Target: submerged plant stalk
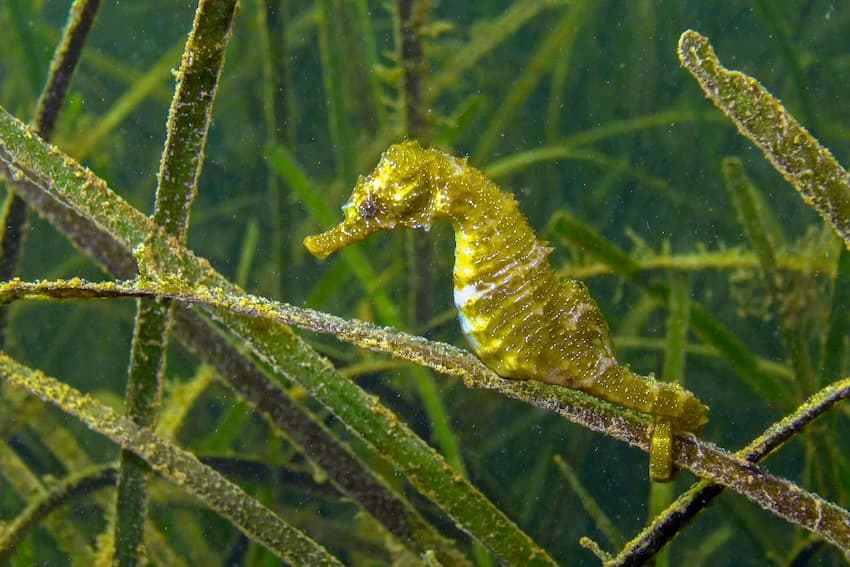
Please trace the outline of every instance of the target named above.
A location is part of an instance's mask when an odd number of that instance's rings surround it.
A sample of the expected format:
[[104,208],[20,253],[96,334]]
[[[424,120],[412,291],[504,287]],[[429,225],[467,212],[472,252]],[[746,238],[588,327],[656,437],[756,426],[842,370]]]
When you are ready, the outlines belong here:
[[[65,29],[52,59],[47,80],[38,102],[33,128],[45,141],[50,139],[66,96],[71,79],[77,66],[90,31],[94,23],[101,4],[101,0],[82,0],[73,2]],[[0,240],[0,279],[9,279],[17,275],[27,232],[29,212],[25,202],[15,191],[9,191],[2,212],[2,240]],[[4,347],[6,338],[7,314],[6,310],[0,310],[0,348]]]
[[[651,558],[679,532],[682,526],[694,518],[724,491],[725,487],[702,479],[680,496],[662,513],[656,516],[651,523],[626,545],[617,557],[606,563],[606,567],[642,564]],[[743,449],[737,452],[736,456],[753,463],[761,461],[806,428],[810,423],[840,402],[850,398],[850,377],[835,382],[813,395],[789,415],[772,425]],[[833,540],[846,554],[850,554],[850,537],[846,536],[837,542]],[[850,528],[850,518],[843,521],[845,531]],[[844,516],[849,515],[845,509]]]
[[[275,371],[301,384],[374,449],[384,454],[413,485],[442,509],[462,528],[507,562],[554,565],[552,558],[478,490],[448,465],[443,457],[416,435],[385,406],[341,375],[286,327],[262,325],[257,327],[239,317],[230,317],[226,314],[219,314],[238,340],[251,345],[264,361],[272,365]],[[163,232],[145,215],[132,207],[106,185],[104,181],[56,148],[50,147],[32,135],[27,128],[0,108],[0,176],[13,180],[32,202],[60,201],[94,223],[110,236],[106,239],[113,249],[134,250],[145,257],[147,274],[157,273],[162,279],[176,279],[188,285],[207,284],[238,293],[238,288],[213,269],[207,261],[198,257]],[[93,255],[98,258],[103,253],[95,248]]]
[[[157,180],[156,200],[153,221],[166,232],[182,243],[188,231],[190,210],[196,194],[213,105],[236,7],[236,0],[217,1],[202,0],[197,7],[192,30],[187,41],[167,124],[167,137]],[[155,299],[139,299],[132,343],[125,405],[128,417],[142,427],[154,427],[160,402],[171,317],[170,301]],[[116,500],[115,551],[119,565],[135,566],[141,558],[144,538],[144,525],[147,512],[147,465],[130,451],[122,451]]]
[[[468,387],[490,389],[549,411],[553,411],[576,423],[647,451],[650,445],[646,417],[629,410],[612,405],[582,392],[533,381],[507,380],[499,377],[468,352],[456,347],[358,321],[350,321],[312,310],[249,295],[233,295],[226,290],[202,286],[187,288],[173,282],[110,282],[99,284],[71,280],[65,281],[31,283],[16,281],[0,285],[0,303],[25,298],[77,299],[118,297],[159,296],[210,307],[223,320],[241,330],[235,321],[242,321],[245,327],[262,326],[262,321],[270,320],[319,333],[331,334],[344,341],[372,350],[382,352],[462,378]],[[783,441],[798,433],[813,419],[850,394],[850,378],[827,388],[744,450],[735,455],[691,435],[676,439],[673,454],[676,464],[690,470],[710,483],[718,483],[743,495],[780,517],[823,536],[842,549],[850,551],[850,512],[788,481],[765,472],[749,461],[773,450]],[[539,560],[545,564],[550,564],[547,556]]]
[[[17,545],[49,515],[58,508],[74,498],[85,495],[105,487],[114,485],[117,477],[117,470],[114,465],[99,465],[73,474],[30,503],[26,510],[19,515],[13,522],[0,530],[0,562],[5,562],[14,551]],[[74,550],[75,554],[80,551]]]
[[806,203],[817,211],[839,234],[850,249],[850,176],[826,148],[821,145],[757,80],[737,71],[730,71],[721,65],[708,39],[697,32],[690,30],[682,34],[679,43],[679,56],[681,64],[695,77],[706,94],[736,125],[740,132],[756,144],[779,172],[794,186]]
[[160,438],[148,429],[140,427],[66,384],[20,364],[5,354],[0,352],[0,376],[12,384],[25,389],[45,401],[53,404],[84,422],[89,428],[106,436],[123,448],[130,450],[143,459],[157,472],[196,496],[208,506],[237,526],[252,539],[262,544],[282,559],[294,565],[342,565],[322,547],[282,520],[270,510],[249,496],[239,487],[208,466],[201,463],[195,456]]

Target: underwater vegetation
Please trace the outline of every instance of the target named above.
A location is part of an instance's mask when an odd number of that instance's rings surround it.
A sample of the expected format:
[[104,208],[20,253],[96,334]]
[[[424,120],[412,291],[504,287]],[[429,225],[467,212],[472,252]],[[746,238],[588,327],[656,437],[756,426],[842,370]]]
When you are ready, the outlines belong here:
[[[723,3],[596,0],[509,0],[471,3],[265,0],[121,3],[45,0],[0,3],[0,175],[7,190],[0,258],[0,564],[317,565],[794,564],[842,565],[850,562],[850,473],[848,336],[850,287],[850,178],[847,173],[850,116],[841,97],[850,82],[846,37],[850,9],[819,1]],[[657,380],[659,391],[690,392],[709,408],[707,425],[698,411],[677,412],[668,436],[653,433],[659,412],[634,405],[619,391],[603,396],[536,380],[511,380],[511,358],[471,330],[471,318],[511,315],[509,302],[474,311],[459,301],[471,347],[457,324],[451,272],[457,269],[450,227],[386,233],[348,246],[321,264],[308,254],[301,241],[340,222],[337,208],[388,147],[413,139],[498,185],[505,228],[525,213],[528,240],[566,285],[578,285],[595,327],[575,355],[616,347],[618,365]],[[648,452],[667,455],[678,471],[670,483],[652,482],[645,467]],[[373,219],[383,206],[369,201],[355,212]]]

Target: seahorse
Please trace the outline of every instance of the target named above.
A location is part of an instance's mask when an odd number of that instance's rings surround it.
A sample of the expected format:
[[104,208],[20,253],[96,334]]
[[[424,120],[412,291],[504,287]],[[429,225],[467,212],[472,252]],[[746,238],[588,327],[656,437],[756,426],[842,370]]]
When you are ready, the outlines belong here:
[[616,361],[607,323],[584,283],[557,277],[548,259],[552,249],[538,241],[516,200],[466,161],[412,141],[389,146],[370,175],[358,179],[349,200],[342,206],[344,221],[324,233],[304,238],[305,247],[316,257],[323,258],[374,233],[400,227],[429,229],[434,222],[446,220],[452,224],[456,242],[454,272],[454,299],[462,331],[477,356],[500,376],[511,379],[537,380],[579,390],[652,417],[649,470],[652,480],[665,481],[673,477],[672,445],[675,434],[698,433],[707,421],[707,407],[682,386],[639,375]]

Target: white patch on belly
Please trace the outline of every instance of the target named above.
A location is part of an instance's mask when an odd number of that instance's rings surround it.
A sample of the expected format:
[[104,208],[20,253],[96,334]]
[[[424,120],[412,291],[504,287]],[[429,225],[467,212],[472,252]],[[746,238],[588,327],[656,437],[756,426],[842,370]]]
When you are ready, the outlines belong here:
[[454,302],[458,310],[462,310],[468,303],[482,298],[486,298],[493,290],[495,286],[491,284],[485,284],[481,287],[471,284],[469,284],[460,289],[454,288]]
[[454,290],[454,300],[455,306],[459,309],[463,307],[467,302],[478,294],[477,286],[471,285],[467,285],[460,289],[456,288]]
[[458,316],[461,328],[463,333],[470,345],[476,352],[480,349],[480,345],[477,340],[473,338],[472,334],[475,330],[466,317],[460,309],[458,312]]

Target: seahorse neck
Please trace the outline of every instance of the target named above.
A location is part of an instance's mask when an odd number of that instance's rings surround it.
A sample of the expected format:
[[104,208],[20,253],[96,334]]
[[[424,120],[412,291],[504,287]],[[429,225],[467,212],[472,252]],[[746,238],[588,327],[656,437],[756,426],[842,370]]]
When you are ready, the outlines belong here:
[[456,257],[454,273],[456,288],[477,283],[478,279],[486,277],[483,271],[489,271],[531,255],[537,243],[532,230],[518,208],[517,202],[512,196],[501,191],[498,186],[476,169],[457,178],[449,193],[449,206],[446,215],[451,221],[454,228],[456,243]]

